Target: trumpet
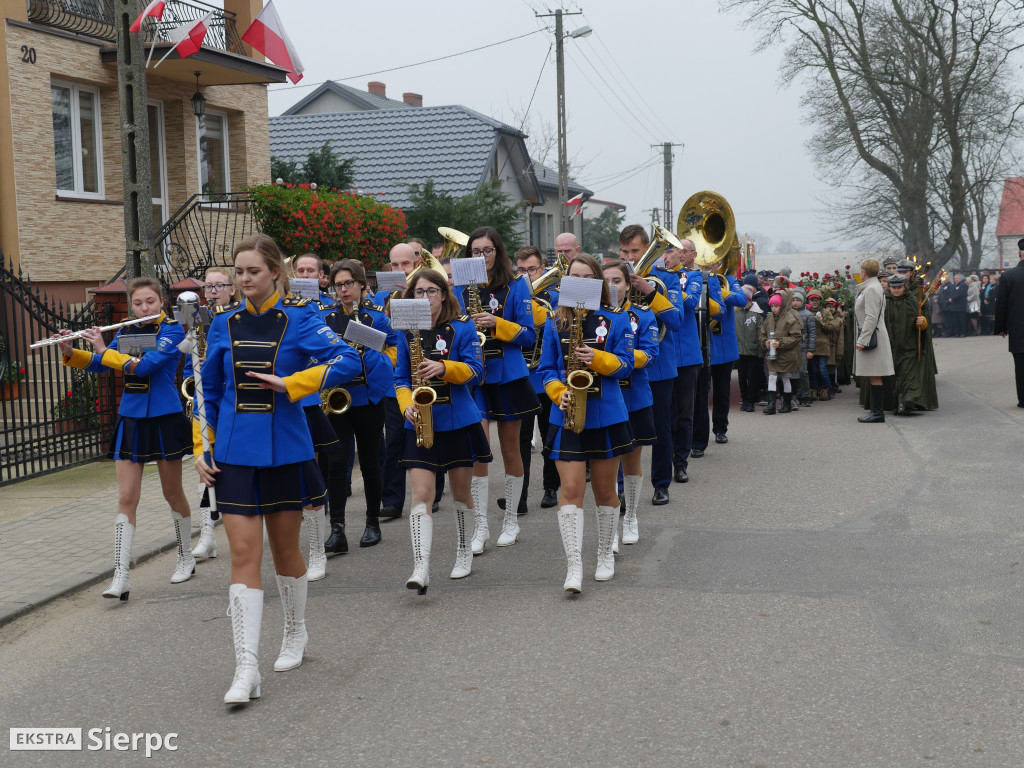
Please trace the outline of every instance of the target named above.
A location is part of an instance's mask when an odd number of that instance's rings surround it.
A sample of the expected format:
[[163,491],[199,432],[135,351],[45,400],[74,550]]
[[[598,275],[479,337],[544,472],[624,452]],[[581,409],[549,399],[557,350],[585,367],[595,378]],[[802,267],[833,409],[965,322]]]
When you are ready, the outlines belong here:
[[414,423],[417,447],[431,448],[434,441],[434,436],[432,414],[432,404],[437,400],[437,394],[435,390],[427,385],[418,372],[419,365],[424,361],[424,355],[418,332],[414,331],[414,335],[410,342],[410,357],[411,379],[413,386],[412,399],[417,408]]
[[[89,328],[84,330],[63,336],[52,337],[35,342],[30,345],[30,349],[33,349],[61,342],[70,341],[83,337]],[[101,332],[122,328],[126,326],[150,322],[159,318],[161,314],[156,314],[142,318],[126,320],[120,323],[100,327],[97,329]]]
[[584,304],[580,303],[575,308],[568,341],[568,346],[566,382],[568,389],[568,401],[565,412],[565,427],[577,435],[582,432],[585,425],[587,401],[587,390],[593,385],[594,377],[577,355],[576,349],[583,345],[583,323],[585,312]]

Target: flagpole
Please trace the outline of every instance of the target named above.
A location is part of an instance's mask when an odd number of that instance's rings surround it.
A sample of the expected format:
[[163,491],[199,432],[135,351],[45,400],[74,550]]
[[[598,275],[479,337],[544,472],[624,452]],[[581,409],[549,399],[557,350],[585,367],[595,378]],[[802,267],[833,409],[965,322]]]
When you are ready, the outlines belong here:
[[151,44],[150,50],[147,58],[146,65],[144,69],[148,69],[151,61],[157,39],[157,35],[156,22],[153,22],[150,26],[154,28],[153,31],[153,38]]
[[157,63],[153,68],[155,69],[159,67],[159,66],[172,52],[176,50],[178,44],[176,44],[171,47]]

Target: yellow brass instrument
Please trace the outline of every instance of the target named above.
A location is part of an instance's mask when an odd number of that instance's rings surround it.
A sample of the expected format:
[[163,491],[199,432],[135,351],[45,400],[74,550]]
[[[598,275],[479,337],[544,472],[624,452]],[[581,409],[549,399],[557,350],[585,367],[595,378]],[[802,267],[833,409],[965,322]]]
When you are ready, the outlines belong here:
[[190,376],[183,379],[180,390],[186,401],[186,407],[185,414],[190,421],[193,413],[195,390],[195,381],[194,376]]
[[411,286],[417,276],[421,270],[428,269],[436,271],[448,281],[448,274],[441,262],[432,255],[431,252],[421,247],[419,253],[419,262],[407,277],[406,283]]
[[[325,414],[338,415],[345,413],[351,407],[352,401],[351,394],[345,389],[341,387],[335,387],[321,392],[321,409]],[[352,317],[350,322],[361,323],[358,313],[358,301],[353,301],[352,306]],[[345,341],[354,348],[359,349],[359,345]]]
[[664,227],[656,225],[654,238],[645,252],[634,265],[634,272],[641,277],[646,278],[653,268],[655,262],[668,250],[672,248],[681,249],[682,245],[680,240],[670,231]]
[[409,343],[410,357],[411,380],[413,387],[412,400],[417,409],[414,424],[417,447],[431,448],[434,441],[434,436],[432,416],[432,405],[437,397],[436,391],[427,385],[418,372],[419,365],[423,362],[424,356],[419,331],[413,331],[413,336]]
[[[545,310],[546,316],[551,316],[554,310],[548,302],[535,296],[536,294],[550,287],[561,280],[568,270],[568,261],[563,254],[559,254],[555,264],[534,281],[531,287],[534,295],[533,300]],[[536,369],[539,364],[543,335],[543,324],[535,326],[536,338],[534,345],[529,352],[524,352],[524,357],[530,370]]]
[[593,385],[594,377],[585,364],[578,357],[576,349],[583,346],[583,323],[586,310],[581,302],[575,308],[568,341],[568,350],[566,368],[566,382],[568,389],[568,399],[564,421],[565,428],[577,434],[581,433],[585,426],[587,399],[587,390]]
[[443,250],[441,255],[441,259],[446,259],[458,258],[461,251],[468,243],[468,236],[460,231],[447,227],[439,227],[438,231],[444,242]]

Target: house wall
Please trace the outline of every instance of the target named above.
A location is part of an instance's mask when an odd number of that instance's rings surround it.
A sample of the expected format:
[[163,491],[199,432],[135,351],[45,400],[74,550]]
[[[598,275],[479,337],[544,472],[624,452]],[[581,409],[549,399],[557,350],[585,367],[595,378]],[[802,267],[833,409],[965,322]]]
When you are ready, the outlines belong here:
[[352,102],[338,94],[330,91],[326,91],[294,114],[311,114],[342,113],[358,111],[363,111],[365,108]]
[[[5,23],[7,79],[0,81],[0,101],[9,101],[11,138],[7,158],[0,157],[0,169],[8,162],[17,194],[0,196],[0,221],[3,250],[20,262],[22,270],[39,282],[68,281],[87,286],[106,283],[124,263],[124,238],[121,153],[115,65],[101,63],[98,44],[38,29],[30,29]],[[101,200],[74,199],[56,191],[50,86],[53,78],[99,88],[102,132],[104,194]],[[268,182],[270,160],[267,97],[264,85],[203,86],[209,109],[227,113],[229,161],[231,187],[236,190],[255,181]],[[151,75],[148,81],[148,99],[163,102],[165,126],[169,216],[199,191],[196,119],[189,100],[196,86]],[[36,50],[36,64],[21,62],[23,44]],[[0,133],[0,156],[5,151]]]

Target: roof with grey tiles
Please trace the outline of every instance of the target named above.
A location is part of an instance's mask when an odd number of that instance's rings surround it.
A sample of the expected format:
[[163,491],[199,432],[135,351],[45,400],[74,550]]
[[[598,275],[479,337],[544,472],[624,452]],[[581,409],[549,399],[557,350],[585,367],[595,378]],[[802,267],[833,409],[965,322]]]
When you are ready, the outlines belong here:
[[[548,167],[538,162],[534,161],[533,168],[539,184],[543,190],[554,190],[556,193],[558,189],[558,171]],[[568,179],[568,191],[571,197],[582,192],[593,196],[593,192],[575,181],[571,178]]]
[[520,142],[526,135],[507,125],[462,106],[454,105],[405,109],[392,109],[326,114],[283,115],[270,118],[270,152],[277,158],[290,161],[301,161],[328,140],[339,157],[355,159],[354,166],[356,187],[364,193],[379,194],[381,200],[395,207],[409,207],[408,185],[434,180],[436,190],[458,197],[474,192],[487,175],[496,144],[503,135]]
[[292,115],[297,114],[306,106],[315,101],[326,92],[332,92],[350,101],[364,109],[375,109],[417,108],[410,104],[378,95],[333,81],[326,81],[311,93],[283,112],[282,115]]

